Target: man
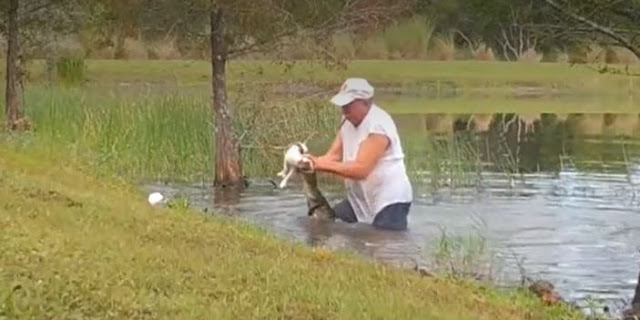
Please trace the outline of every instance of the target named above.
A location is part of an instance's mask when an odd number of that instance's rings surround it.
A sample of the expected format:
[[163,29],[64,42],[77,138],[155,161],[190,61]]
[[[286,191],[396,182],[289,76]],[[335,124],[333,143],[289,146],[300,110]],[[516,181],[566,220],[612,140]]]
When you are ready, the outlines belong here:
[[344,221],[351,223],[360,222],[368,222],[379,228],[394,230],[403,230],[407,228],[407,217],[412,201],[412,187],[406,172],[403,151],[395,123],[389,114],[373,103],[374,89],[364,78],[348,78],[339,91],[330,101],[341,108],[344,121],[334,141],[326,153],[321,156],[310,156],[316,171],[328,172],[344,178],[348,197],[334,207],[337,216]]

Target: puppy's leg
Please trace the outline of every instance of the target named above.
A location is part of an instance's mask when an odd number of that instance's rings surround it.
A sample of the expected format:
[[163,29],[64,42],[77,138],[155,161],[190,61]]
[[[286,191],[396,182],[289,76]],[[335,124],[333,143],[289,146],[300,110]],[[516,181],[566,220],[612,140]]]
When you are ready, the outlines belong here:
[[295,171],[292,167],[283,179],[280,184],[280,187],[281,189],[285,187],[288,181]]
[[287,158],[285,157],[283,161],[283,169],[281,171],[277,173],[277,176],[282,177],[284,177],[287,170]]

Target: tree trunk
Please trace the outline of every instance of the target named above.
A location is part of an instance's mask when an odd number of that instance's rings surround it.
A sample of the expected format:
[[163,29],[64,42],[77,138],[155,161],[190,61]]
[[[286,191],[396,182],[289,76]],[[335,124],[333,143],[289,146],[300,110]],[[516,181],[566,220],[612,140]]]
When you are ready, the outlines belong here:
[[125,48],[125,44],[126,36],[123,27],[119,27],[119,28],[116,35],[116,40],[114,54],[114,59],[118,60],[121,59],[125,59],[129,58],[126,55]]
[[214,121],[214,133],[213,140],[215,176],[214,181],[214,185],[219,186],[240,186],[243,181],[240,152],[239,147],[233,136],[231,115],[227,101],[226,78],[226,72],[227,50],[224,37],[225,29],[224,13],[222,8],[215,8],[210,11],[211,39],[211,59],[213,76],[212,81],[213,100],[212,104]]
[[18,91],[19,78],[20,74],[18,68],[18,54],[19,50],[18,35],[18,22],[17,18],[18,10],[18,0],[9,0],[8,21],[8,43],[6,65],[6,83],[5,100],[6,106],[5,113],[7,124],[7,128],[11,130],[15,130],[21,116],[20,113],[21,100]]

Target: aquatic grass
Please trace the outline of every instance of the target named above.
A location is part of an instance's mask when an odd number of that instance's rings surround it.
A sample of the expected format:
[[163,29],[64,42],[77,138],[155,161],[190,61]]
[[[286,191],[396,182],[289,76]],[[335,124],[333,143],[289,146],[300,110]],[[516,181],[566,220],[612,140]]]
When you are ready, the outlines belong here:
[[[146,180],[198,181],[211,174],[212,166],[212,118],[210,101],[198,95],[194,96],[173,91],[138,97],[109,96],[75,89],[47,89],[33,88],[27,92],[29,103],[28,114],[36,125],[36,135],[42,145],[75,151],[101,170],[128,177]],[[284,149],[292,142],[308,140],[315,153],[323,152],[334,137],[340,115],[335,109],[312,99],[304,99],[286,102],[268,102],[257,93],[249,96],[235,94],[229,95],[234,114],[234,132],[242,144],[245,173],[251,177],[271,177],[281,169]]]
[[439,135],[429,132],[421,132],[422,138],[414,137],[410,138],[405,137],[406,162],[409,174],[414,181],[427,182],[423,187],[429,187],[431,191],[447,188],[453,189],[463,187],[472,187],[477,185],[480,181],[479,173],[486,169],[486,165],[480,161],[481,154],[480,147],[473,138],[469,139],[465,134]]
[[[113,95],[75,88],[70,89],[50,88],[32,88],[27,93],[29,104],[28,113],[36,125],[36,138],[49,149],[62,149],[105,172],[136,180],[184,182],[206,180],[212,173],[212,118],[210,104],[204,95],[182,93],[178,91],[168,90],[163,94],[156,92],[137,97],[121,92]],[[268,91],[252,87],[230,95],[229,103],[233,110],[234,133],[241,143],[243,167],[246,176],[252,179],[259,178],[275,179],[275,173],[281,170],[283,152],[293,141],[306,141],[314,154],[323,154],[335,137],[340,119],[339,110],[315,96],[300,98],[289,96],[273,102]],[[455,136],[450,139],[412,128],[400,128],[407,155],[406,159],[412,180],[420,179],[425,171],[429,170],[432,188],[474,185],[477,179],[479,148],[476,141],[468,136]],[[321,183],[340,184],[337,180],[325,175],[320,175]],[[451,119],[435,125],[447,132]]]
[[434,256],[433,264],[435,265],[434,272],[442,272],[448,276],[457,277],[468,277],[476,279],[482,279],[490,281],[493,276],[487,266],[482,265],[486,263],[487,248],[486,239],[480,235],[471,235],[463,236],[452,234],[448,234],[444,228],[440,228],[441,235],[438,241]]
[[211,167],[211,125],[210,108],[206,100],[175,94],[161,95],[133,100],[105,99],[76,90],[53,89],[46,91],[34,90],[29,92],[30,102],[28,113],[37,125],[36,133],[43,145],[62,147],[73,147],[79,149],[79,153],[84,153],[96,167],[118,174],[149,179],[183,178],[188,180],[208,174]]
[[400,270],[343,252],[332,252],[322,248],[313,249],[278,238],[253,225],[217,216],[205,217],[184,207],[175,210],[150,206],[134,187],[110,177],[95,178],[76,170],[63,154],[55,157],[34,148],[18,152],[0,143],[0,226],[4,232],[0,235],[0,298],[0,316],[10,318],[122,318],[185,319],[211,317],[218,319],[257,318],[338,318],[467,319],[579,319],[579,313],[559,307],[548,307],[527,293],[516,290],[504,290],[462,279],[424,278],[409,270]]
[[507,265],[507,260],[502,257],[498,249],[494,247],[487,237],[488,228],[486,222],[476,212],[470,212],[469,216],[472,222],[472,228],[465,236],[448,230],[444,227],[438,226],[440,235],[436,242],[430,245],[425,252],[425,258],[428,263],[428,270],[434,274],[456,279],[470,279],[498,286],[512,287],[522,279],[502,278],[502,272],[513,266]]

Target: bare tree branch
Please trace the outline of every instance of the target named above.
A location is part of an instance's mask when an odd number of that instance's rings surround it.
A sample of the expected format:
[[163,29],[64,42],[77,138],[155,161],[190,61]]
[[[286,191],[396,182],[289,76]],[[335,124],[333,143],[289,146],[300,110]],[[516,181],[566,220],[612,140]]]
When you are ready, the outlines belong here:
[[[247,54],[260,51],[264,49],[264,47],[274,42],[273,39],[263,39],[265,40],[256,41],[252,43],[248,43],[242,46],[234,48],[229,48],[228,53],[228,57],[233,58],[238,57]],[[295,35],[297,32],[297,30],[292,28],[293,29],[286,30],[274,36],[274,39],[282,39],[282,38]]]
[[616,14],[623,17],[627,18],[631,22],[635,24],[639,24],[640,22],[640,12],[637,8],[633,8],[630,6],[627,7],[623,6],[619,6],[621,7],[612,8],[611,11]]
[[[544,29],[548,29],[563,30],[569,32],[575,31],[580,32],[593,32],[593,28],[589,27],[574,27],[569,29],[565,26],[552,24],[546,24],[540,23],[542,24],[526,24],[525,27]],[[608,28],[613,32],[620,34],[631,34],[640,35],[640,30],[627,29],[623,28]]]
[[[346,2],[342,9],[333,14],[320,25],[311,30],[302,26],[295,22],[292,13],[281,7],[276,7],[272,8],[287,21],[282,22],[285,26],[280,32],[265,39],[259,40],[233,48],[229,48],[229,53],[230,57],[235,57],[254,52],[260,51],[268,47],[275,47],[281,39],[294,36],[302,30],[306,31],[306,38],[313,39],[318,39],[339,32],[348,32],[362,29],[373,22],[376,23],[386,22],[409,8],[406,1],[397,1],[394,5],[389,5],[381,1],[373,5],[364,0],[354,0]],[[319,47],[318,52],[324,52]],[[329,55],[332,60],[334,58]]]
[[24,13],[25,16],[35,13],[40,10],[48,8],[54,5],[54,2],[52,1],[46,1],[46,2],[35,7],[26,9]]
[[583,17],[564,8],[558,4],[553,0],[545,0],[545,2],[564,15],[576,21],[588,26],[594,30],[607,36],[615,40],[623,46],[633,52],[636,56],[640,58],[640,49],[634,46],[631,42],[609,28],[601,25]]

